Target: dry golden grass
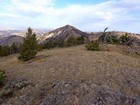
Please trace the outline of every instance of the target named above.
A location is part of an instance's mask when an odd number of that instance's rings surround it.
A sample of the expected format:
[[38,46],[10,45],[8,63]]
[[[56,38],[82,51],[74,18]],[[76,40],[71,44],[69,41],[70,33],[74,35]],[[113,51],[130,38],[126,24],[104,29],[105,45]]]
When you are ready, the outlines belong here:
[[67,48],[58,48],[51,50],[44,50],[38,53],[37,57],[34,59],[30,61],[26,62],[22,62],[17,59],[17,55],[12,55],[8,57],[2,58],[0,58],[0,69],[4,69],[6,73],[7,77],[7,80],[11,81],[12,80],[20,80],[25,79],[30,81],[35,87],[30,87],[32,92],[34,92],[34,94],[38,94],[39,89],[38,88],[42,86],[48,85],[54,82],[64,81],[68,80],[73,81],[90,81],[96,84],[101,85],[107,85],[116,90],[120,90],[121,91],[125,94],[132,96],[139,96],[140,94],[140,61],[139,57],[134,57],[119,53],[123,51],[118,51],[118,49],[113,51],[87,51],[83,44],[82,46],[71,47]]

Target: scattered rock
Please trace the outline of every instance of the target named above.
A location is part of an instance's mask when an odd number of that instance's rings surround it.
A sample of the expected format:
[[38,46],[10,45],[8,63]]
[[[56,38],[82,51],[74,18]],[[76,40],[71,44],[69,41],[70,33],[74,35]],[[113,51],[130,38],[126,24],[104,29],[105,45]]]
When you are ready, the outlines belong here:
[[27,86],[28,84],[29,86],[29,82],[28,81],[25,81],[17,83],[13,86],[17,89],[21,89]]
[[138,98],[136,98],[136,105],[140,105],[140,97]]
[[[52,86],[56,88],[51,88],[51,93],[46,96],[42,101],[40,105],[75,105],[115,105],[139,105],[140,101],[138,98],[137,100],[133,97],[128,97],[119,92],[114,90],[107,85],[97,85],[90,82],[85,81],[81,83],[77,82],[73,82],[63,81],[64,82],[59,82],[56,84]],[[76,84],[78,85],[75,85]]]
[[64,85],[64,88],[68,90],[72,89],[73,87],[69,84],[68,83]]

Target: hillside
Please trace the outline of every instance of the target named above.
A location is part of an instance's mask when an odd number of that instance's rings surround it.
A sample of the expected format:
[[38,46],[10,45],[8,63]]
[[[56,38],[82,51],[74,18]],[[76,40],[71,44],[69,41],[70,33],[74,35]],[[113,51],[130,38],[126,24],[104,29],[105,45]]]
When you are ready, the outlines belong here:
[[[26,34],[26,30],[24,29],[20,30],[16,29],[18,30],[10,29],[0,29],[0,36],[5,37],[13,35],[24,37]],[[50,29],[34,29],[34,32],[39,36],[41,36],[50,31]]]
[[[77,37],[75,38],[83,36],[84,37],[84,41],[87,42],[88,42],[88,34],[72,26],[68,25],[61,27],[56,29],[49,32],[46,30],[48,29],[44,30],[36,30],[38,29],[33,30],[34,34],[35,32],[37,36],[37,41],[38,39],[39,43],[44,43],[49,41],[53,42],[57,42],[61,40],[65,40],[64,41],[68,39],[70,37]],[[22,42],[21,38],[24,37],[26,35],[26,31],[24,30],[2,30],[4,31],[0,31],[0,44],[3,45],[12,45],[10,44],[14,42],[17,43]],[[20,38],[21,39],[18,39],[16,38]]]
[[9,35],[11,36],[1,37],[0,40],[0,45],[9,45],[10,46],[14,43],[15,43],[19,44],[23,42],[23,37],[14,35]]
[[[69,25],[65,25],[65,26],[55,29],[51,31],[50,31],[47,29],[34,29],[33,32],[36,33],[38,42],[41,43],[45,43],[50,41],[53,42],[57,42],[61,41],[60,42],[64,40],[65,41],[70,37],[72,36],[77,37],[83,36],[84,38],[85,43],[93,40],[98,40],[99,36],[103,33],[101,32],[92,32],[90,33],[84,32],[74,27]],[[26,31],[24,30],[0,30],[0,44],[2,45],[3,42],[3,45],[11,45],[13,42],[18,43],[22,42],[22,36],[23,38],[26,34]],[[126,33],[130,36],[134,37],[133,43],[131,43],[135,46],[140,46],[140,34],[128,33],[128,32],[112,31],[107,31],[110,32],[117,36],[121,36],[126,34]]]
[[6,85],[10,86],[14,91],[14,95],[12,98],[4,99],[4,101],[0,100],[0,105],[61,105],[139,105],[140,103],[140,57],[131,56],[128,52],[122,53],[124,49],[128,50],[127,47],[113,45],[109,46],[110,50],[106,51],[87,51],[83,45],[79,46],[66,48],[58,48],[51,50],[44,50],[39,53],[36,58],[30,61],[26,62],[20,62],[17,58],[18,55],[13,55],[6,57],[0,59],[0,68],[6,71]]
[[[24,38],[26,34],[26,30],[14,30],[10,29],[12,30],[6,29],[8,30],[0,30],[0,45],[12,45],[14,43],[22,43],[23,39],[23,36]],[[34,29],[34,31],[33,29],[34,33],[36,33],[37,38],[41,37],[42,36],[50,30],[48,29]]]
[[[135,46],[140,46],[140,34],[130,33],[126,32],[116,31],[109,31],[106,33],[111,33],[111,35],[117,35],[115,36],[119,37],[126,34],[127,33],[127,35],[134,38],[132,45]],[[90,34],[88,36],[90,41],[93,40],[98,40],[98,39],[103,32],[92,32],[87,34]]]
[[74,27],[69,25],[64,25],[66,26],[61,27],[47,33],[39,38],[38,38],[40,41],[40,43],[51,41],[57,42],[58,41],[62,40],[66,40],[70,37],[73,36],[74,37],[78,37],[83,36],[85,40],[86,43],[88,40],[88,34],[84,32],[83,32],[80,30]]

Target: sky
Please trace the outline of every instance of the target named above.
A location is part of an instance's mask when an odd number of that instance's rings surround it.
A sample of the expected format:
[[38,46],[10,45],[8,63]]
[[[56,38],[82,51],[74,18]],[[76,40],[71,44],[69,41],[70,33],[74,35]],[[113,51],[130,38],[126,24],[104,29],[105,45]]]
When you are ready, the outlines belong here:
[[32,28],[54,29],[68,24],[76,27],[84,31],[93,32],[102,31],[107,27],[109,27],[109,30],[116,31],[124,31],[136,33],[140,33],[140,0],[0,0],[0,29],[10,28],[11,29],[19,29],[31,27]]

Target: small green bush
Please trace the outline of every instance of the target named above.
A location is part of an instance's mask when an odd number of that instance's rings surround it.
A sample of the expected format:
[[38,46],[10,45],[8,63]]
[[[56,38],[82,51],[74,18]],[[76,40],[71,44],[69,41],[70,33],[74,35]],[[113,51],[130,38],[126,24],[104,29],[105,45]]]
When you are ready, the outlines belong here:
[[45,49],[51,49],[56,47],[57,45],[55,42],[51,41],[47,42],[46,42],[43,47]]
[[120,42],[120,40],[118,36],[114,35],[110,36],[109,35],[106,39],[107,43],[110,44],[119,44]]
[[126,45],[127,46],[131,46],[132,45],[135,38],[134,36],[129,36],[126,32],[126,34],[121,36],[120,39],[120,44]]
[[75,36],[71,36],[67,39],[66,43],[68,47],[71,46],[77,45],[77,41]]
[[84,38],[85,37],[81,36],[76,38],[77,42],[77,46],[78,45],[84,44]]
[[77,37],[74,35],[70,36],[66,39],[67,40],[63,39],[63,38],[56,41],[53,41],[51,40],[43,44],[43,49],[51,49],[57,47],[63,47],[61,48],[66,47],[67,47],[79,45],[84,44],[85,40],[84,36],[81,36]]
[[4,71],[0,70],[0,86],[3,86],[4,84],[4,73],[5,75]]
[[42,44],[38,44],[37,47],[37,51],[42,51],[43,49],[43,45]]
[[98,41],[92,41],[85,46],[87,49],[87,50],[98,51],[100,50],[99,43]]

